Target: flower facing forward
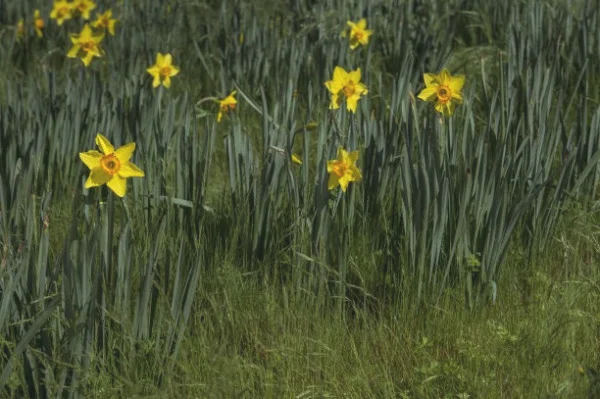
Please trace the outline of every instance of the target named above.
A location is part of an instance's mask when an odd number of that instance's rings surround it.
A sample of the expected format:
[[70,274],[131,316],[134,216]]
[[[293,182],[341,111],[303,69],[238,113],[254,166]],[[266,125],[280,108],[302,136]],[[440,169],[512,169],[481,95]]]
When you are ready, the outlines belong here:
[[435,109],[445,116],[452,116],[456,104],[461,104],[463,100],[461,92],[465,82],[465,76],[461,75],[451,76],[446,68],[438,75],[428,73],[424,74],[424,80],[426,87],[419,93],[418,98],[425,101],[431,102],[435,102]]
[[341,187],[343,192],[345,192],[349,183],[353,181],[357,182],[361,180],[362,176],[360,171],[356,165],[356,162],[359,156],[359,151],[354,151],[349,153],[340,146],[337,153],[337,159],[333,160],[327,161],[327,170],[329,174],[328,187],[329,191],[333,189],[339,184]]
[[96,8],[96,4],[91,0],[75,0],[72,4],[72,9],[80,15],[82,19],[87,20],[91,19],[90,18],[90,13],[92,10]]
[[349,26],[349,33],[345,31],[341,34],[344,36],[349,35],[350,48],[353,50],[357,48],[360,44],[366,46],[369,40],[369,37],[374,31],[366,29],[367,25],[367,21],[363,18],[357,22],[347,21],[347,25]]
[[43,30],[45,26],[45,22],[41,16],[39,9],[35,9],[34,12],[34,26],[36,33],[39,38],[43,38]]
[[72,58],[76,58],[80,57],[87,68],[94,57],[99,57],[104,53],[99,45],[99,43],[104,39],[104,34],[94,34],[88,24],[85,24],[80,34],[79,35],[75,34],[71,35],[71,39],[73,46],[66,56]]
[[225,114],[236,108],[237,102],[235,96],[237,92],[234,90],[226,97],[221,100],[217,100],[219,104],[219,111],[217,115],[217,122],[220,122],[224,114]]
[[126,179],[132,177],[143,177],[145,173],[130,161],[135,149],[135,142],[124,145],[116,150],[106,137],[101,134],[98,134],[95,141],[101,152],[95,150],[79,153],[80,158],[83,162],[90,170],[90,174],[85,183],[85,188],[87,189],[105,184],[119,197],[124,197],[126,190]]
[[112,10],[110,9],[102,14],[97,14],[97,19],[92,23],[92,27],[102,29],[108,31],[113,37],[115,34],[115,23],[119,20],[112,18]]
[[172,56],[168,53],[164,55],[161,53],[157,53],[155,65],[147,69],[148,73],[153,76],[153,87],[156,88],[161,84],[161,79],[164,87],[169,88],[171,84],[171,78],[179,73],[179,69],[172,64]]
[[347,72],[343,67],[336,66],[333,75],[333,79],[325,83],[325,85],[332,95],[329,109],[338,109],[342,101],[345,99],[347,109],[352,112],[356,112],[357,103],[361,96],[366,95],[368,92],[367,87],[362,83],[360,83],[361,76],[361,72],[360,68],[354,71]]
[[63,0],[57,0],[59,1],[54,1],[53,8],[50,14],[50,18],[55,20],[59,26],[63,24],[65,20],[68,20],[72,18],[73,6],[71,2]]

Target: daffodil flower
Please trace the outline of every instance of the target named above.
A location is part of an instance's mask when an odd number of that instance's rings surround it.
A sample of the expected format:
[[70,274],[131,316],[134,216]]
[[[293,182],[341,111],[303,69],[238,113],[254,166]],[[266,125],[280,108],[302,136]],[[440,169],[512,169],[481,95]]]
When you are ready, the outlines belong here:
[[75,58],[80,57],[87,68],[94,57],[99,57],[104,53],[99,44],[104,38],[104,34],[94,34],[88,24],[85,24],[80,34],[79,35],[75,34],[71,35],[71,39],[73,46],[67,55],[70,58]]
[[342,101],[345,99],[347,109],[352,112],[356,112],[357,103],[361,96],[366,95],[368,92],[367,87],[362,83],[360,83],[361,77],[361,72],[360,68],[354,71],[347,72],[343,67],[335,66],[332,80],[325,82],[325,85],[331,94],[331,98],[330,109],[338,109]]
[[97,7],[96,3],[91,0],[75,0],[72,4],[72,8],[73,10],[78,12],[82,19],[87,20],[91,19],[90,18],[90,12]]
[[350,182],[357,182],[361,180],[362,176],[360,171],[356,165],[356,162],[359,156],[359,151],[354,151],[349,153],[340,146],[337,153],[337,159],[327,161],[327,170],[329,174],[328,189],[331,190],[340,185],[343,192],[345,192]]
[[50,18],[55,20],[60,27],[66,20],[72,19],[73,3],[63,0],[57,0],[59,1],[54,1],[53,8],[50,14]]
[[418,98],[425,101],[431,102],[435,102],[435,110],[446,116],[451,116],[455,109],[455,104],[461,104],[463,100],[461,92],[465,82],[465,75],[457,75],[453,78],[447,69],[443,69],[439,75],[428,73],[424,74],[424,80],[426,87],[419,93]]
[[153,86],[154,88],[158,87],[161,83],[162,78],[162,83],[165,88],[169,88],[171,84],[171,78],[179,73],[179,69],[172,64],[172,56],[168,53],[164,55],[161,53],[157,53],[155,65],[147,69],[148,73],[153,76]]
[[130,161],[135,149],[135,142],[129,143],[115,150],[113,146],[108,139],[99,133],[95,141],[101,152],[95,150],[79,153],[79,157],[90,170],[90,174],[85,183],[85,188],[87,189],[105,184],[119,197],[124,197],[126,190],[126,179],[132,177],[143,177],[145,173]]
[[43,31],[42,31],[45,26],[45,23],[41,16],[39,9],[35,9],[34,12],[34,25],[36,33],[39,38],[43,38]]
[[[366,29],[367,25],[367,21],[363,18],[357,22],[347,21],[347,25],[350,27],[349,36],[350,48],[353,50],[357,48],[360,44],[365,46],[369,43],[369,38],[373,31]],[[346,31],[344,31],[342,36],[346,36]]]
[[113,37],[115,34],[115,23],[119,20],[112,18],[112,10],[110,9],[105,12],[106,13],[101,14],[97,14],[97,19],[92,23],[92,27],[107,30]]
[[220,122],[224,114],[228,113],[230,111],[236,109],[237,101],[234,96],[238,93],[234,90],[226,97],[221,100],[216,100],[219,104],[219,111],[217,115],[217,122],[221,123]]

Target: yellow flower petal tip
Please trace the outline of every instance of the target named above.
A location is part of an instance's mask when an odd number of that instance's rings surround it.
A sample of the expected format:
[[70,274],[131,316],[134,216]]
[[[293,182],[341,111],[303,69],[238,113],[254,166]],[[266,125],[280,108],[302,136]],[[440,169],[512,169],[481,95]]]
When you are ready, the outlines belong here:
[[357,22],[347,21],[347,24],[349,28],[349,33],[347,29],[342,32],[342,37],[349,37],[349,44],[352,51],[361,45],[365,46],[369,43],[369,38],[374,31],[366,29],[367,25],[367,21],[363,18]]
[[340,146],[337,153],[337,159],[327,161],[327,170],[329,174],[328,189],[331,190],[339,185],[342,189],[343,192],[345,192],[350,182],[359,182],[362,178],[362,174],[356,165],[359,155],[359,151],[348,152]]
[[126,179],[132,177],[142,177],[146,174],[130,161],[135,149],[135,143],[129,143],[115,150],[113,146],[108,139],[99,133],[96,137],[96,143],[100,149],[100,151],[93,150],[80,153],[79,156],[82,161],[90,170],[90,174],[85,183],[85,189],[98,186],[105,184],[119,197],[123,197],[126,192]]
[[292,162],[299,165],[302,165],[302,161],[299,156],[293,153],[292,152],[291,158]]
[[443,69],[440,74],[436,75],[431,73],[424,74],[424,82],[426,87],[416,96],[423,101],[435,102],[435,110],[448,117],[452,115],[457,104],[462,104],[463,99],[461,91],[465,82],[465,75],[458,75],[452,76],[447,69]]
[[343,101],[346,100],[346,109],[354,113],[356,112],[357,104],[360,97],[366,95],[368,92],[367,86],[360,82],[361,78],[361,72],[360,68],[354,71],[347,71],[343,68],[339,66],[336,66],[333,73],[333,79],[325,82],[325,85],[331,94],[330,109],[338,109]]
[[156,57],[156,61],[154,65],[147,69],[147,71],[153,78],[153,82],[152,84],[154,88],[158,87],[162,83],[163,86],[168,89],[171,84],[171,77],[176,76],[180,72],[179,68],[172,64],[172,58],[171,53],[163,54],[159,52]]

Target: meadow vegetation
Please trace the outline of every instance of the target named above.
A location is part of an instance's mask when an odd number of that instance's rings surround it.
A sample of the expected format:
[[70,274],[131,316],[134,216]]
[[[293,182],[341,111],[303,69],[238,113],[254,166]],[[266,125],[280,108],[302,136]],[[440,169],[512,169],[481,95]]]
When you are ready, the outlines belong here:
[[44,397],[451,398],[600,398],[600,200],[600,12],[594,0],[355,0],[236,0],[0,1],[0,397]]

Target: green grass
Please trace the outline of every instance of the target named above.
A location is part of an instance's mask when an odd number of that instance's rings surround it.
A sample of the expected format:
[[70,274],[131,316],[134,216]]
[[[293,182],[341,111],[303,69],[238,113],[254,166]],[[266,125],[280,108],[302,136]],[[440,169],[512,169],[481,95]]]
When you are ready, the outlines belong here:
[[[65,56],[71,46],[69,34],[80,32],[84,22],[74,18],[61,27],[48,17],[52,4],[33,1],[0,2],[0,216],[0,388],[2,397],[234,397],[567,398],[600,396],[600,272],[598,193],[600,149],[600,14],[593,1],[381,0],[301,0],[156,2],[152,0],[99,1],[97,12],[112,6],[118,33],[103,40],[104,54],[88,67]],[[77,154],[92,149],[98,131],[118,146],[134,141],[137,147],[132,161],[146,173],[143,179],[128,179],[127,194],[122,201],[105,187],[83,189],[88,173]],[[465,74],[464,100],[451,118],[440,118],[431,105],[415,98],[423,86],[423,74],[447,67],[453,74]],[[370,93],[359,100],[357,113],[328,109],[330,97],[324,85],[338,64],[348,70],[359,68]],[[348,191],[327,190],[326,162],[335,157],[338,146],[359,151],[360,182],[351,183]],[[180,70],[170,89],[153,89],[146,69],[154,63],[156,52],[170,53]],[[375,32],[368,46],[351,52],[340,30],[363,16]],[[237,89],[238,106],[217,124],[215,98],[222,98]],[[36,38],[30,20],[37,7],[46,20],[43,39]],[[24,16],[27,37],[16,42],[14,26]],[[289,161],[292,151],[302,157],[302,166]]]

